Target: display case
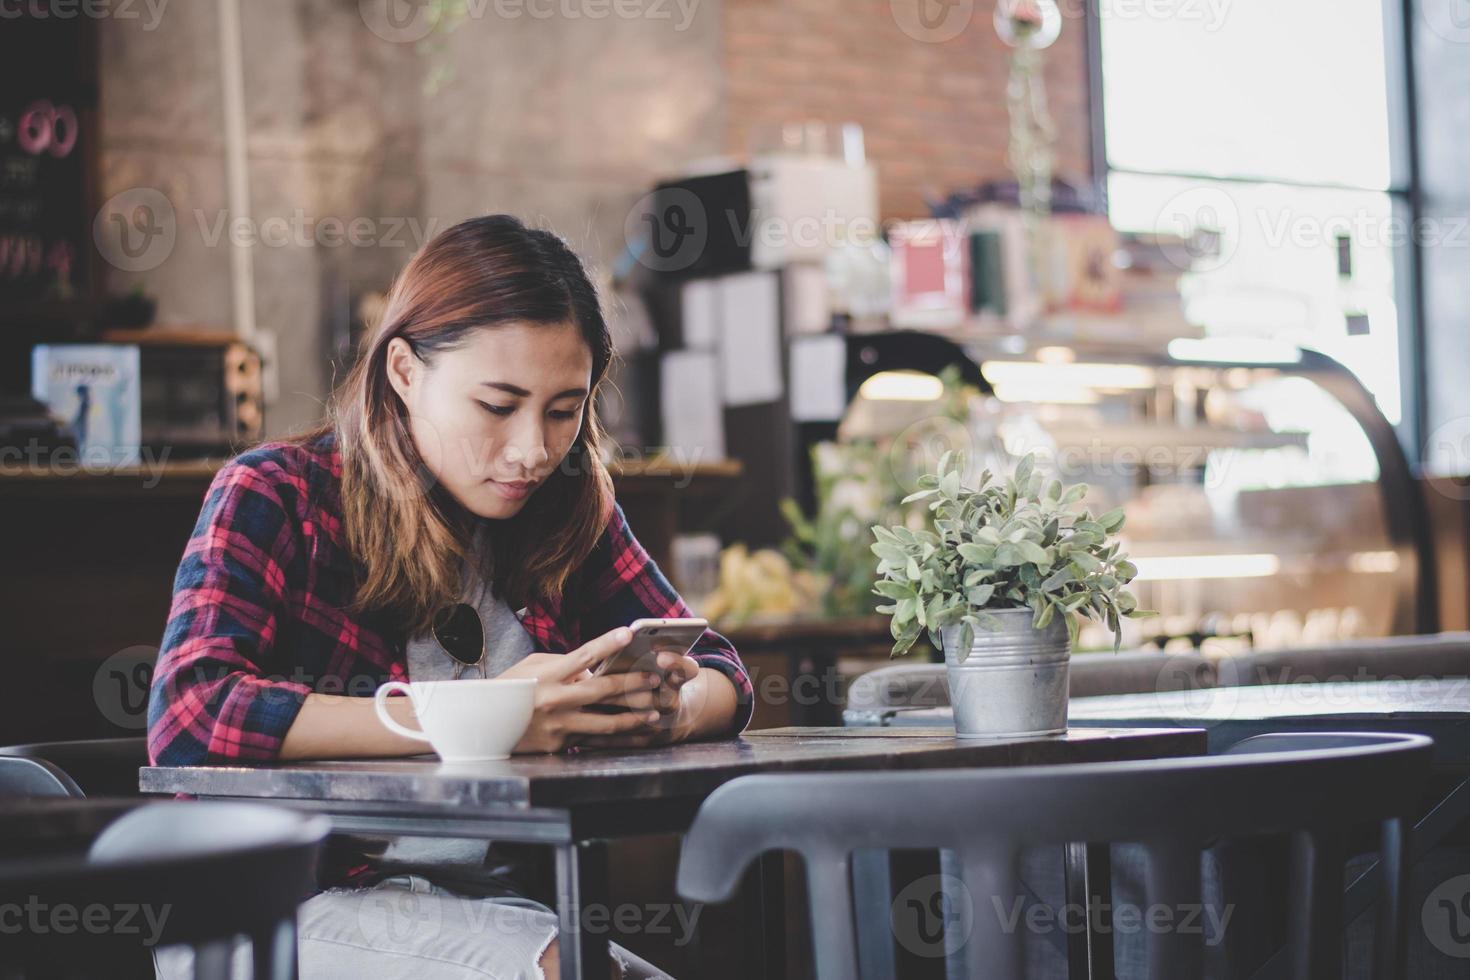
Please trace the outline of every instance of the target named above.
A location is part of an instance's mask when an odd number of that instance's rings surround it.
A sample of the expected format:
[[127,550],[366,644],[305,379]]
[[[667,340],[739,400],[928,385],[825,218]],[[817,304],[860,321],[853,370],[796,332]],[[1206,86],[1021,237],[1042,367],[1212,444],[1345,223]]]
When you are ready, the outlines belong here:
[[[1181,339],[1160,352],[1140,353],[1073,343],[1035,343],[1016,336],[958,341],[921,332],[847,336],[847,410],[839,423],[802,426],[806,447],[825,441],[883,446],[898,480],[913,478],[915,457],[931,466],[944,449],[966,450],[973,470],[1005,470],[1027,452],[1041,452],[1046,467],[1065,481],[1089,484],[1088,505],[1096,514],[1121,505],[1126,510],[1125,547],[1141,570],[1134,591],[1156,618],[1128,622],[1124,644],[1225,652],[1436,630],[1433,546],[1421,493],[1390,423],[1354,376],[1334,360],[1314,351],[1268,344]],[[965,383],[961,402],[935,377],[948,363]],[[1080,647],[1112,647],[1111,635],[1084,629]],[[801,489],[811,504],[810,469]]]

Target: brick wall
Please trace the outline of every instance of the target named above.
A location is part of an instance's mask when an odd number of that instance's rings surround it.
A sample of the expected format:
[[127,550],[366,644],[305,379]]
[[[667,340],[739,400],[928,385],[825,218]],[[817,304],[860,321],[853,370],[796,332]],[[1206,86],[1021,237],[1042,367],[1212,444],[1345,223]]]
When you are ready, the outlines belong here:
[[[992,27],[993,0],[959,0],[947,9],[964,21],[943,22],[942,34],[964,24],[955,37],[939,41],[921,29],[906,33],[900,21],[918,3],[927,4],[936,18],[945,9],[938,0],[724,0],[727,152],[743,155],[759,128],[800,119],[860,123],[864,129],[868,155],[878,168],[882,214],[885,219],[926,216],[925,200],[991,178],[1007,178],[1008,123],[1005,102],[1009,52]],[[1089,125],[1083,24],[1075,15],[1066,17],[1061,37],[1048,52],[1046,77],[1052,114],[1057,127],[1057,176],[1075,180],[1088,176]],[[1079,4],[1062,5],[1074,15]]]

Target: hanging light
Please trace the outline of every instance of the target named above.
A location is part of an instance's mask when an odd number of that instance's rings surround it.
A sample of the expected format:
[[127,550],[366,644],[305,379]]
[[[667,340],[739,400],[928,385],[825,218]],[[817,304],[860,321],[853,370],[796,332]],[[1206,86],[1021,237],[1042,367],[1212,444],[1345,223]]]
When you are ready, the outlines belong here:
[[994,11],[994,28],[1002,41],[1013,48],[1041,50],[1050,46],[1058,39],[1063,21],[1056,0],[999,0]]

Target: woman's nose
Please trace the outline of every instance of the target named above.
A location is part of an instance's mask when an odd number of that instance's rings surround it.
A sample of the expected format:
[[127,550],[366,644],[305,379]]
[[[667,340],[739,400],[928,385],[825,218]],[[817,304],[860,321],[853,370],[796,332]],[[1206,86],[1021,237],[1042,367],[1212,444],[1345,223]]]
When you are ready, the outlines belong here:
[[549,456],[546,444],[544,429],[541,425],[532,423],[524,426],[516,433],[515,437],[506,443],[503,456],[506,462],[512,464],[518,464],[531,471],[536,471],[544,466]]

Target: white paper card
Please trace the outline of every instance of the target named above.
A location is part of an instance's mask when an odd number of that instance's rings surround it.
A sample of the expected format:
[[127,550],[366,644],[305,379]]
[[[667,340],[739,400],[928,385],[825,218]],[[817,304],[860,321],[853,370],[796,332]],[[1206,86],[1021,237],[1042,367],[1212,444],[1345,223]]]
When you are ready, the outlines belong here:
[[673,458],[688,461],[707,461],[725,458],[723,411],[720,399],[717,356],[710,352],[681,350],[665,353],[661,359],[660,382],[661,412],[665,444]]
[[716,350],[719,340],[719,279],[694,279],[683,284],[680,295],[683,347],[689,349]]
[[831,316],[825,267],[818,265],[794,264],[785,268],[785,313],[788,332],[793,336],[825,332],[830,326]]
[[790,410],[793,420],[798,422],[841,421],[847,408],[845,380],[846,364],[846,342],[842,336],[828,335],[796,338],[792,343]]
[[719,279],[720,295],[719,315],[722,389],[725,404],[733,406],[768,403],[779,400],[783,390],[781,370],[781,328],[778,283],[776,273],[754,272]]

